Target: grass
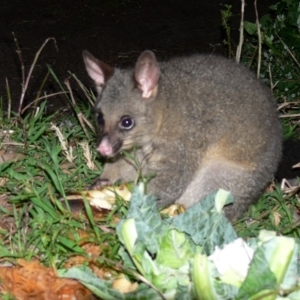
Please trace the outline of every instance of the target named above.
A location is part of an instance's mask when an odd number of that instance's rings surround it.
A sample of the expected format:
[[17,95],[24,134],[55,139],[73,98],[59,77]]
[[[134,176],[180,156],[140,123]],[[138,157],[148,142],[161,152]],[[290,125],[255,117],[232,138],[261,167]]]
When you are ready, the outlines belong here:
[[[59,116],[46,117],[43,113],[46,103],[42,103],[38,113],[33,112],[24,118],[22,128],[17,124],[13,126],[7,123],[7,128],[14,131],[10,138],[14,141],[12,145],[18,145],[15,154],[23,152],[24,156],[18,161],[7,161],[1,164],[1,178],[5,183],[0,186],[0,194],[9,196],[10,209],[1,210],[1,221],[4,218],[13,217],[13,230],[1,230],[1,253],[12,253],[11,258],[24,258],[28,260],[38,258],[56,268],[63,264],[67,256],[77,253],[83,253],[79,245],[81,239],[79,231],[84,230],[92,232],[93,241],[100,244],[111,239],[106,233],[100,231],[91,213],[87,219],[83,212],[75,218],[67,208],[66,193],[82,190],[100,174],[99,170],[89,170],[85,155],[85,150],[82,146],[82,142],[87,139],[76,117],[69,117],[70,127],[66,126],[58,127],[68,147],[64,150],[53,128],[52,119]],[[114,219],[107,217],[103,222],[108,226]],[[27,142],[23,143],[25,133]],[[117,243],[114,239],[113,244]]]
[[258,202],[250,207],[249,211],[244,218],[235,223],[235,228],[240,237],[244,237],[244,238],[257,236],[260,230],[263,229],[275,231],[280,234],[297,238],[300,236],[300,232],[299,223],[296,217],[299,210],[299,205],[297,197],[287,197],[277,184],[274,191],[263,194],[260,198]]
[[[72,264],[74,258],[81,257],[80,263],[86,263],[92,260],[102,269],[109,266],[110,270],[118,268],[120,259],[118,255],[119,243],[114,230],[118,219],[127,214],[127,203],[119,199],[115,208],[110,212],[95,214],[87,201],[83,200],[81,209],[77,210],[67,198],[70,193],[83,190],[101,174],[102,166],[94,149],[95,137],[93,126],[87,120],[93,120],[91,105],[93,101],[93,95],[83,86],[75,75],[70,76],[81,88],[91,104],[87,107],[77,103],[72,93],[71,83],[67,80],[66,89],[55,75],[53,70],[49,67],[49,73],[56,81],[60,89],[68,98],[74,110],[74,115],[66,117],[63,113],[58,112],[50,116],[45,114],[46,101],[54,95],[41,96],[35,100],[35,109],[23,108],[23,102],[32,72],[41,51],[50,40],[47,39],[37,54],[27,76],[23,67],[21,51],[16,43],[23,72],[22,92],[18,113],[0,110],[1,125],[0,132],[0,152],[3,148],[6,152],[1,152],[0,167],[0,257],[2,264],[17,265],[20,258],[29,261],[37,259],[44,265],[57,270]],[[285,137],[296,137],[298,108],[299,82],[297,72],[300,66],[296,61],[300,53],[290,49],[288,45],[281,43],[280,55],[271,51],[273,46],[266,43],[262,47],[262,61],[259,74],[272,88],[280,104],[286,103],[281,110]],[[277,184],[260,198],[256,205],[252,205],[245,217],[234,224],[236,231],[244,238],[257,236],[261,229],[272,230],[284,235],[299,237],[300,232],[298,216],[299,208],[298,196],[290,190],[286,192]],[[242,55],[252,67],[258,68],[258,61],[254,57],[258,46],[253,45],[256,39],[254,32],[244,44]],[[96,260],[88,252],[87,247],[98,247]],[[263,41],[267,41],[268,22],[262,28]],[[280,69],[280,58],[284,62],[285,72]],[[228,5],[225,24],[231,16]],[[230,38],[230,30],[226,24],[226,33]],[[230,52],[235,46],[228,42]],[[3,295],[3,299],[11,299],[8,294]],[[286,114],[291,114],[292,109],[293,117],[285,118]],[[269,62],[272,55],[274,63]],[[277,41],[280,45],[280,35]],[[290,77],[297,76],[292,81]],[[42,95],[42,90],[37,94]]]

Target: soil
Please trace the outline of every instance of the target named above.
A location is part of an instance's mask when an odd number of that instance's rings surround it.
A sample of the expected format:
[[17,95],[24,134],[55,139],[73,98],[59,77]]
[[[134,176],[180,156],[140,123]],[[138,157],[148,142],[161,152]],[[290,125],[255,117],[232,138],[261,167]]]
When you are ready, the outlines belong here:
[[[2,2],[0,13],[0,95],[2,99],[4,110],[6,110],[8,101],[6,86],[6,78],[9,86],[13,110],[17,110],[21,93],[22,76],[20,58],[16,51],[16,45],[12,33],[14,33],[22,53],[22,60],[26,75],[38,50],[47,38],[55,37],[57,49],[51,39],[44,48],[33,71],[25,99],[27,103],[33,100],[39,93],[47,72],[47,65],[51,66],[62,84],[69,75],[69,71],[75,73],[82,82],[88,86],[93,86],[86,73],[82,60],[82,50],[87,49],[102,60],[115,66],[123,66],[132,65],[141,51],[148,49],[154,50],[159,59],[194,53],[212,53],[225,54],[226,50],[223,42],[225,35],[221,25],[221,15],[220,10],[227,4],[232,5],[233,16],[231,20],[232,36],[234,40],[238,40],[241,0],[212,0],[208,1],[194,0],[122,0],[75,0],[71,1],[49,0],[12,0]],[[297,173],[291,172],[290,166],[300,161],[300,154],[298,143],[289,142],[289,146],[285,148],[284,157],[288,162],[283,162],[279,172],[281,177],[294,177]],[[69,108],[68,100],[62,96],[49,99],[47,103],[48,112]],[[42,89],[42,93],[50,94],[62,90],[50,75]],[[278,2],[277,0],[258,1],[258,9],[260,17],[268,12],[268,7]],[[245,13],[245,20],[255,22],[255,14],[252,0],[247,3]]]

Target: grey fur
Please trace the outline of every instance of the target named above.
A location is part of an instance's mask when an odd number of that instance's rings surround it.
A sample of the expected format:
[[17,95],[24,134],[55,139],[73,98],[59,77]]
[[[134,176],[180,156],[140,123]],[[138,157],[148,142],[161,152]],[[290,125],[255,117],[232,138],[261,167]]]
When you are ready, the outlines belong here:
[[[115,145],[118,141],[123,143],[115,161],[106,163],[100,179],[107,179],[112,183],[118,180],[122,182],[134,180],[137,171],[132,163],[119,154],[123,149],[129,151],[136,147],[136,155],[142,163],[143,175],[156,174],[147,187],[150,192],[159,196],[159,205],[163,207],[177,202],[189,207],[202,199],[208,194],[220,188],[229,189],[234,197],[234,204],[225,208],[226,215],[231,221],[239,218],[258,197],[271,180],[280,159],[282,136],[275,103],[269,88],[255,78],[254,74],[244,67],[221,57],[209,55],[201,55],[179,58],[157,64],[154,54],[149,51],[142,53],[134,69],[116,69],[112,71],[102,90],[102,84],[96,83],[99,96],[95,106],[96,115],[101,112],[105,120],[105,125],[99,140],[105,138],[108,145]],[[143,97],[142,89],[136,77],[145,73],[145,77],[155,81],[155,76],[159,78],[155,88],[151,87],[150,97]],[[131,130],[121,131],[118,125],[122,116],[131,116],[136,124]],[[97,60],[85,50],[84,58],[88,72],[96,82],[96,78],[89,71],[92,62],[97,64]],[[103,68],[101,63],[99,71]]]

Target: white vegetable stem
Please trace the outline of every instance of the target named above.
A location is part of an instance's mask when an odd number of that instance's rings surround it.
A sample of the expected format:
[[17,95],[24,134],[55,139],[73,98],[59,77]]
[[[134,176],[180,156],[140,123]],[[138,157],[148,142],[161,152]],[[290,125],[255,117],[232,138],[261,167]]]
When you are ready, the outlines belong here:
[[194,286],[195,292],[198,300],[213,300],[218,299],[218,297],[215,291],[212,274],[211,275],[209,263],[210,265],[210,263],[207,256],[199,253],[194,256],[192,275]]
[[[125,247],[129,253],[130,256],[140,273],[147,278],[148,278],[149,275],[154,274],[159,274],[160,272],[155,263],[152,259],[147,251],[144,251],[142,257],[143,262],[137,259],[135,253],[134,254],[135,243],[137,239],[138,235],[135,224],[135,220],[132,218],[124,221],[121,231],[124,241]],[[144,270],[143,264],[148,266],[148,267],[151,272],[148,274],[145,273],[145,268]]]
[[132,218],[124,221],[121,232],[123,237],[125,246],[138,270],[143,274],[144,274],[144,271],[141,264],[140,263],[134,256],[133,254],[134,250],[134,246],[138,235],[137,234],[136,228],[135,225],[135,220]]

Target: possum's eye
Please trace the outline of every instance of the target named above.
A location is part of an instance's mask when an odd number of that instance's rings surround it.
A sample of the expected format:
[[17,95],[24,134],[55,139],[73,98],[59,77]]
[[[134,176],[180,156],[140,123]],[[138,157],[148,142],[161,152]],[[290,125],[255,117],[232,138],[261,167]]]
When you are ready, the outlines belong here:
[[98,114],[97,118],[97,122],[99,126],[104,126],[104,119],[102,114]]
[[128,116],[123,116],[120,121],[119,124],[119,128],[125,130],[131,130],[129,129],[133,128],[134,124],[134,120]]

